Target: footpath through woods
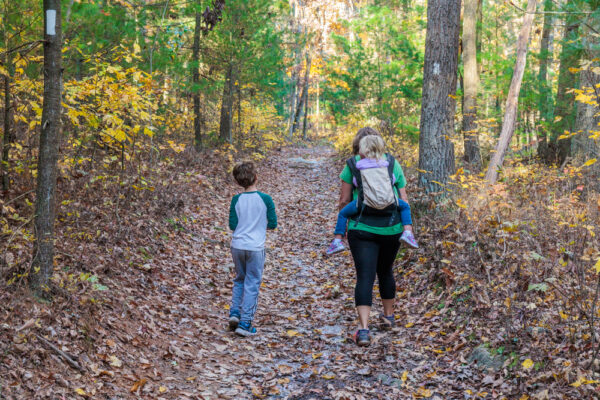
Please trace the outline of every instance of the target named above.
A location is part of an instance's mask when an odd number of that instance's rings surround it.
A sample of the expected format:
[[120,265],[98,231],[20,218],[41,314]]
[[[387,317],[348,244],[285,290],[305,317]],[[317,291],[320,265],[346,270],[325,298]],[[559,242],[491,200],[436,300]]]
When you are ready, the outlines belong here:
[[[285,148],[260,163],[259,189],[273,196],[280,222],[277,230],[268,234],[266,267],[255,322],[260,335],[242,339],[226,329],[233,265],[229,253],[230,234],[227,223],[230,198],[239,191],[220,163],[208,160],[213,170],[177,172],[163,189],[157,188],[146,209],[132,203],[120,217],[118,206],[110,214],[95,206],[100,200],[81,205],[81,213],[64,213],[59,237],[74,237],[67,227],[89,227],[91,240],[58,242],[59,268],[54,271],[61,284],[74,277],[67,265],[80,262],[74,274],[87,270],[94,289],[79,282],[58,292],[50,305],[27,301],[27,294],[2,295],[0,347],[6,349],[0,359],[0,397],[12,398],[191,399],[244,398],[315,399],[502,398],[501,394],[521,392],[514,381],[506,381],[497,373],[483,372],[468,360],[473,347],[460,324],[470,324],[470,317],[444,306],[445,290],[431,291],[425,259],[428,244],[439,240],[427,229],[418,238],[425,247],[416,251],[401,251],[396,264],[398,328],[390,332],[377,331],[376,316],[380,311],[380,299],[374,299],[372,346],[359,349],[349,338],[356,328],[354,301],[354,269],[349,251],[328,258],[323,255],[335,222],[340,172],[343,163],[329,147],[307,149]],[[70,356],[82,368],[78,371],[66,358]],[[160,216],[164,207],[171,209],[167,217]],[[161,196],[170,191],[173,196],[164,201]]]
[[[285,150],[261,165],[258,189],[272,195],[276,205],[279,221],[279,229],[268,234],[266,267],[255,322],[260,335],[249,339],[238,337],[226,329],[227,308],[230,298],[233,265],[230,258],[227,220],[230,197],[240,189],[233,185],[208,189],[198,187],[197,211],[190,216],[196,220],[193,234],[177,235],[177,253],[165,252],[154,264],[177,266],[177,274],[154,283],[154,300],[146,303],[135,332],[128,333],[135,338],[142,332],[148,346],[139,346],[123,362],[136,364],[141,357],[152,365],[146,368],[147,381],[140,393],[156,394],[162,391],[165,398],[249,398],[340,399],[463,398],[466,388],[476,393],[477,372],[450,356],[440,354],[460,343],[456,338],[444,339],[430,321],[431,316],[413,315],[416,304],[425,300],[416,288],[404,287],[402,258],[398,260],[396,271],[399,292],[397,309],[400,327],[392,332],[379,332],[373,324],[373,344],[367,348],[358,348],[349,338],[356,328],[353,298],[354,270],[349,251],[330,258],[323,255],[335,221],[341,163],[329,148]],[[380,303],[376,299],[373,317],[375,323]]]

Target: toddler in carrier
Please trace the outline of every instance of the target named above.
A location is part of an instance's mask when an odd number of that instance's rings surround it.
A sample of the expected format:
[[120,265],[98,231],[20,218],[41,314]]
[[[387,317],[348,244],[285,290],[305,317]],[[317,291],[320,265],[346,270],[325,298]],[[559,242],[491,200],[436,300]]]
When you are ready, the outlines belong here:
[[[356,168],[361,175],[368,176],[360,172],[370,169],[377,168],[384,168],[387,172],[390,165],[390,160],[394,162],[393,158],[387,157],[384,152],[385,146],[383,139],[379,136],[373,135],[369,135],[360,140],[359,147],[360,160],[356,162]],[[346,232],[348,219],[360,214],[359,203],[359,197],[349,203],[339,212],[336,225],[334,232],[334,239],[326,251],[327,256],[345,250],[342,239]],[[395,197],[397,208],[403,228],[403,232],[400,239],[413,248],[418,248],[418,244],[413,234],[411,212],[409,204],[405,201],[399,198],[395,187],[393,191]],[[391,179],[390,185],[396,185],[394,173],[390,173]],[[352,177],[353,185],[358,188],[359,184],[355,176]],[[359,186],[368,186],[368,182],[365,182],[363,178]]]

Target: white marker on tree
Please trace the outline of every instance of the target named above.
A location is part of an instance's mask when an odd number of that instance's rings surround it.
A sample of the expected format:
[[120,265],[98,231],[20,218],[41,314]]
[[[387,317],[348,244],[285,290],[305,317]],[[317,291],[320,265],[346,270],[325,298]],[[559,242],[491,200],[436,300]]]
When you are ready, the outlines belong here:
[[49,10],[46,10],[46,34],[48,35],[52,35],[52,36],[56,35],[56,10],[51,9],[47,9]]

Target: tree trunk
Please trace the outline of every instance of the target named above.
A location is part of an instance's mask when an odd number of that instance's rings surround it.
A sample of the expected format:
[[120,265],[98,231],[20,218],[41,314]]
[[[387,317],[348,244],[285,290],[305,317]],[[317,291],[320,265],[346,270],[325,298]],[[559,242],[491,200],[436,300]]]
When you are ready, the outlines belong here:
[[291,132],[291,137],[296,131],[301,117],[302,111],[303,106],[307,99],[308,91],[309,73],[311,64],[311,60],[307,52],[306,57],[306,68],[303,88],[302,93],[298,102],[296,110],[294,116]]
[[202,147],[201,114],[201,109],[199,85],[200,80],[199,67],[199,52],[200,46],[201,24],[201,12],[196,8],[195,17],[195,25],[193,46],[192,73],[193,83],[192,87],[194,108],[194,144],[197,151],[200,151]]
[[574,128],[576,109],[574,99],[574,94],[569,90],[576,87],[577,83],[577,76],[576,71],[579,62],[580,52],[576,47],[575,43],[579,40],[579,16],[568,15],[566,19],[567,26],[565,28],[560,59],[558,86],[556,97],[555,112],[555,120],[552,125],[552,129],[549,147],[546,162],[561,165],[566,158],[570,153],[571,139],[559,139],[557,138],[567,132],[572,132]]
[[[14,71],[14,67],[12,61],[12,53],[6,51],[4,60],[6,69],[8,74],[4,78],[4,110],[3,133],[0,139],[0,178],[3,192],[8,191],[10,184],[9,172],[10,168],[9,157],[10,149],[13,139],[12,125],[13,121],[13,105],[11,99],[11,84]],[[9,1],[4,1],[4,27],[3,31],[4,37],[4,47],[8,50],[11,46],[9,27],[9,16],[11,11],[9,8]]]
[[227,141],[231,143],[232,141],[232,117],[234,97],[235,92],[234,88],[235,78],[233,62],[230,62],[227,68],[224,86],[221,110],[219,139],[223,142]]
[[44,14],[44,85],[41,133],[40,137],[35,212],[35,242],[32,266],[29,278],[32,290],[38,295],[47,294],[47,289],[53,268],[54,244],[55,199],[60,128],[61,72],[61,7],[60,0],[44,0],[43,4]]
[[[580,73],[580,87],[584,95],[588,95],[592,98],[591,102],[596,104],[578,101],[576,105],[577,111],[575,129],[578,133],[573,139],[573,150],[575,154],[584,161],[593,158],[600,158],[600,149],[598,145],[598,141],[590,137],[594,132],[598,132],[600,125],[600,115],[599,111],[600,101],[600,71],[594,73],[593,69],[600,68],[600,53],[598,45],[600,44],[599,38],[591,33],[589,26],[583,25],[582,40],[584,56],[584,60],[596,60],[583,68]],[[600,168],[597,162],[592,168],[599,170]]]
[[304,109],[303,132],[303,139],[307,139],[307,129],[308,107],[309,102],[308,98],[308,94],[310,83],[309,85],[311,59],[307,57],[307,69],[305,77],[306,83],[305,81],[305,86],[306,90],[304,102]]
[[519,94],[525,67],[530,34],[536,8],[536,0],[528,0],[527,9],[526,13],[523,17],[523,23],[517,43],[516,60],[512,79],[507,98],[505,109],[505,113],[499,140],[492,157],[485,178],[490,183],[495,183],[498,176],[498,170],[502,165],[505,154],[513,134],[515,126]]
[[548,152],[547,131],[552,119],[552,109],[551,88],[548,82],[548,78],[547,73],[549,64],[552,56],[550,50],[550,46],[552,39],[552,27],[553,13],[553,0],[545,0],[544,7],[544,11],[549,13],[544,15],[544,19],[539,59],[540,63],[538,78],[539,86],[539,101],[538,106],[540,113],[540,122],[538,132],[540,136],[540,141],[538,145],[538,157],[544,160],[548,158]]
[[6,64],[8,75],[4,76],[4,121],[3,125],[4,131],[3,136],[2,153],[0,159],[0,174],[2,178],[2,191],[8,191],[10,186],[10,179],[9,175],[10,165],[9,159],[10,153],[10,148],[13,141],[12,123],[13,121],[13,108],[11,92],[12,73],[14,69],[12,63],[12,58],[9,53],[7,53],[5,66]]
[[461,0],[429,0],[427,10],[427,21],[422,103],[420,126],[419,151],[419,168],[424,171],[419,174],[419,185],[425,188],[428,193],[442,191],[441,184],[445,184],[450,174],[454,172],[454,148],[450,139],[454,134],[454,117],[456,105],[455,101],[457,80]]
[[479,81],[479,76],[477,64],[477,48],[476,33],[478,0],[465,0],[464,5],[462,41],[463,45],[464,79],[464,95],[462,127],[464,139],[464,145],[465,151],[464,158],[471,172],[478,172],[481,167],[481,159],[478,135],[477,108],[477,100]]

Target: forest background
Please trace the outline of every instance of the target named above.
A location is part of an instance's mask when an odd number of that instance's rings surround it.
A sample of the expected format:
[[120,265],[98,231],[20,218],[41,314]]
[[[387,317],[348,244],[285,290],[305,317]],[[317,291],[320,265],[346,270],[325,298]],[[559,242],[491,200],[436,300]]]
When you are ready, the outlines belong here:
[[[427,292],[423,315],[453,314],[452,325],[443,336],[465,339],[461,348],[480,349],[491,360],[502,360],[494,375],[511,379],[512,393],[530,393],[544,399],[550,386],[581,395],[597,392],[600,343],[600,252],[597,239],[600,208],[598,148],[600,133],[600,11],[597,0],[553,1],[442,0],[290,1],[115,0],[21,1],[0,0],[1,139],[0,144],[0,274],[3,350],[0,359],[4,365],[27,365],[25,346],[48,340],[32,331],[43,328],[42,318],[25,318],[17,309],[71,307],[89,315],[101,311],[104,297],[120,289],[104,285],[109,266],[150,273],[148,250],[119,229],[106,231],[108,225],[145,225],[144,208],[155,210],[158,229],[147,237],[158,238],[166,232],[192,230],[196,222],[181,214],[184,202],[179,185],[197,184],[212,189],[227,181],[232,165],[242,158],[264,163],[290,146],[334,146],[340,161],[349,154],[352,137],[361,126],[377,127],[407,173],[418,232],[426,244],[421,254],[405,255],[400,265],[417,289]],[[1,390],[28,390],[22,372],[0,382]],[[75,254],[91,243],[103,245],[95,261]],[[48,10],[57,10],[57,32],[49,36],[47,25]],[[94,335],[79,326],[72,339],[81,340]],[[61,63],[48,63],[53,53]]]

